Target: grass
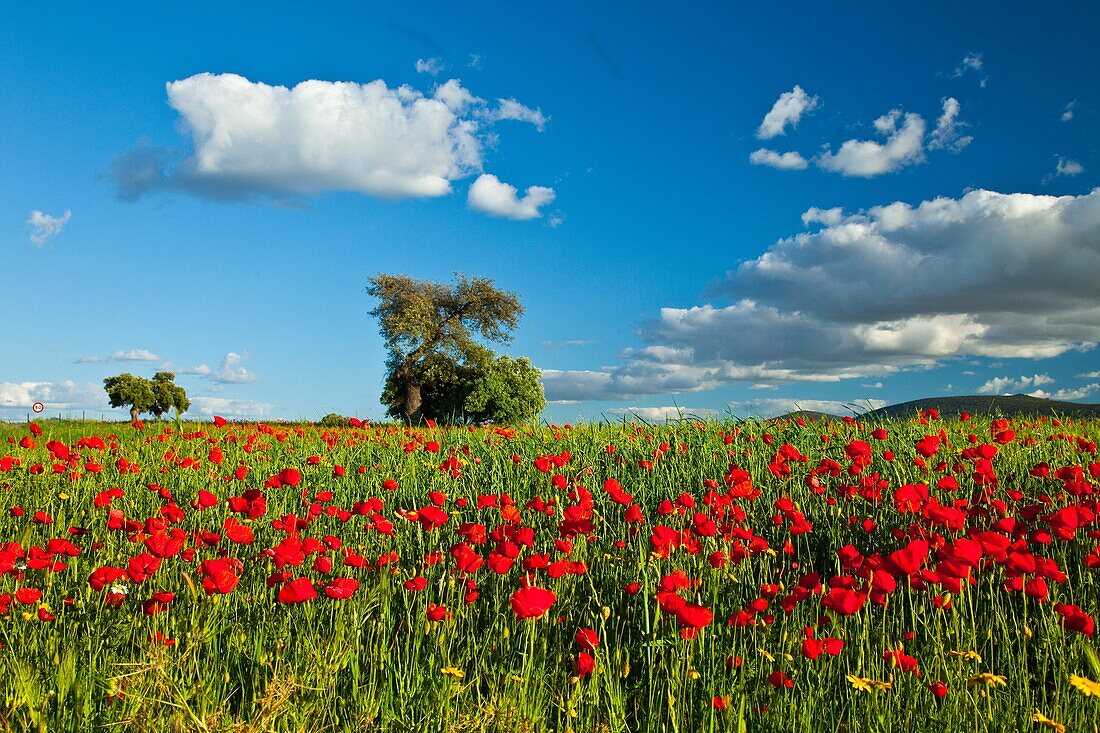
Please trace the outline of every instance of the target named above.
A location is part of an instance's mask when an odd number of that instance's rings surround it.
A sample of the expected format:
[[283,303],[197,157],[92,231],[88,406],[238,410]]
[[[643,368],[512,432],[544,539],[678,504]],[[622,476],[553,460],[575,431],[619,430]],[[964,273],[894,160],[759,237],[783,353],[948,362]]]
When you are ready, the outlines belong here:
[[[38,437],[25,425],[0,425],[0,598],[12,594],[0,622],[0,730],[407,731],[874,731],[905,727],[912,731],[1033,730],[1035,712],[1071,731],[1096,731],[1100,698],[1087,695],[1069,679],[1100,680],[1089,636],[1067,628],[1055,605],[1071,603],[1093,618],[1100,609],[1099,569],[1090,566],[1100,539],[1094,517],[1067,539],[1051,536],[1051,514],[1068,505],[1096,514],[1097,454],[1100,422],[1042,418],[1003,424],[981,419],[744,423],[594,424],[509,430],[369,425],[336,429],[275,425],[43,423]],[[1013,556],[1049,558],[1066,577],[1048,577],[1046,599],[1004,589],[1016,565],[987,551],[956,593],[920,574],[947,569],[936,553],[981,530],[1009,537]],[[911,583],[895,570],[898,588],[844,616],[820,605],[830,581],[863,587],[871,579],[843,566],[836,551],[850,544],[882,572],[887,557],[921,537],[933,546]],[[557,600],[540,618],[517,619],[510,600],[524,582],[554,591]],[[203,562],[239,557],[239,584],[225,595],[204,591]],[[141,573],[132,566],[175,529],[184,537],[181,547]],[[684,601],[711,610],[714,620],[693,634],[671,609]],[[250,521],[226,503],[256,489],[267,500],[264,513]],[[931,488],[914,513],[898,511],[894,492],[917,482]],[[320,595],[303,603],[279,603],[280,589],[305,576]],[[580,628],[598,634],[592,674],[578,674]],[[804,656],[806,636],[843,640],[838,655]],[[322,591],[334,577],[356,578],[360,585],[350,598],[334,600]],[[473,573],[458,572],[454,549],[465,542],[485,563]],[[917,466],[915,445],[927,434],[942,438],[938,453]],[[97,590],[88,579],[101,566],[131,571]],[[253,531],[252,544],[232,542],[225,524],[232,516]],[[680,546],[663,552],[651,539],[657,525],[670,528]],[[934,507],[959,505],[961,525],[936,524]],[[782,604],[811,572],[821,575],[804,600]],[[983,444],[997,447],[987,472],[967,450]],[[142,613],[157,590],[175,594],[159,613]],[[47,553],[57,537],[80,547],[79,556]],[[512,568],[498,574],[488,561],[492,553],[515,556]],[[691,580],[687,587],[658,596],[676,570]],[[855,439],[870,445],[864,467],[846,449]],[[1080,466],[1081,485],[1055,477],[1059,467]],[[428,519],[432,495],[449,517],[436,527]],[[632,499],[616,502],[604,486],[612,477]],[[192,506],[202,489],[219,501],[202,512]],[[19,588],[41,589],[41,599],[19,603]],[[70,448],[67,461],[50,454],[51,440]],[[626,522],[627,505],[637,505],[646,521]],[[428,620],[432,605],[445,607],[442,621]],[[307,542],[306,553],[290,549],[290,536]],[[404,585],[419,576],[427,586],[417,592]],[[949,691],[940,699],[928,687],[936,681]],[[1051,469],[1044,479],[1031,470],[1044,461]],[[960,488],[936,488],[949,473]],[[477,508],[486,495],[498,505]]]

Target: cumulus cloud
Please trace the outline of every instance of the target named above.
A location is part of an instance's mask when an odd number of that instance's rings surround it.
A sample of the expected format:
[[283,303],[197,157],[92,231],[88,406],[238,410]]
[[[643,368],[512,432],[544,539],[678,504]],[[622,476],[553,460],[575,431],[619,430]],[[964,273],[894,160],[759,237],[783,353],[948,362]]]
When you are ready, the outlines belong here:
[[28,240],[37,246],[42,246],[49,240],[60,233],[71,218],[71,210],[66,210],[61,216],[53,216],[38,210],[33,210],[26,222],[31,230]]
[[802,170],[807,168],[809,162],[797,152],[793,151],[782,153],[766,148],[760,148],[750,153],[749,160],[754,165],[764,165],[783,170]]
[[802,214],[801,218],[804,226],[809,226],[815,223],[824,224],[828,226],[835,226],[839,224],[843,221],[844,217],[842,208],[838,207],[827,209],[821,209],[817,207],[811,207]]
[[646,422],[657,422],[684,419],[688,420],[697,419],[709,419],[718,415],[717,411],[709,408],[698,408],[667,406],[659,407],[640,407],[616,408],[608,410],[609,414],[617,415],[627,418],[638,418]]
[[115,361],[136,362],[144,362],[159,361],[160,357],[147,349],[134,349],[130,350],[120,350],[115,352],[110,358]]
[[928,145],[929,150],[946,149],[955,153],[959,152],[973,141],[972,136],[959,134],[959,128],[967,126],[967,123],[960,121],[958,117],[961,108],[959,102],[953,97],[943,99],[943,112],[937,120],[936,128],[931,133]]
[[822,228],[779,240],[758,257],[742,263],[709,290],[712,297],[732,299],[732,304],[661,308],[658,316],[642,323],[639,333],[645,346],[621,353],[622,364],[595,371],[543,370],[547,398],[559,402],[602,399],[633,399],[648,395],[702,391],[737,382],[756,384],[882,377],[903,370],[930,368],[951,357],[1043,358],[1095,347],[1100,337],[1100,231],[1100,187],[1085,195],[1060,197],[975,190],[959,198],[937,198],[914,205],[896,202],[851,215],[811,215],[829,220]]
[[1045,385],[1051,384],[1055,381],[1046,374],[1036,374],[1032,376],[1022,376],[1018,378],[1007,377],[997,377],[989,380],[978,388],[978,394],[987,395],[1003,395],[1016,394]]
[[785,135],[787,126],[797,127],[802,115],[813,111],[820,105],[820,98],[816,96],[809,96],[800,86],[796,85],[791,91],[781,94],[770,110],[763,119],[756,133],[758,139],[770,139],[781,135]]
[[239,75],[203,73],[167,84],[168,103],[180,116],[180,128],[190,137],[191,151],[185,158],[143,142],[114,161],[110,169],[121,198],[131,201],[151,191],[173,189],[222,200],[240,200],[255,196],[282,198],[332,191],[348,191],[385,198],[444,196],[452,191],[452,182],[482,171],[482,149],[495,119],[525,119],[539,126],[546,121],[541,112],[507,99],[494,111],[453,78],[427,95],[409,86],[389,87],[382,79],[366,83],[308,80],[289,88],[251,81]]
[[1064,106],[1059,119],[1063,122],[1067,122],[1073,119],[1075,114],[1075,108],[1077,103],[1076,99],[1072,100]]
[[759,398],[749,400],[729,402],[727,407],[735,413],[771,418],[797,411],[821,412],[840,416],[844,415],[859,414],[883,407],[888,404],[882,400],[865,398],[848,402],[827,400],[784,398]]
[[844,142],[836,153],[827,150],[815,160],[820,168],[847,176],[870,177],[895,171],[909,165],[924,162],[924,139],[926,124],[924,119],[917,113],[903,113],[897,108],[874,120],[875,131],[886,137],[885,143],[869,140],[849,140]]
[[1049,393],[1041,389],[1028,393],[1030,396],[1048,399],[1069,401],[1081,399],[1088,397],[1100,391],[1100,382],[1089,384],[1074,388],[1064,388],[1052,393]]
[[1100,371],[1093,371],[1091,372],[1085,373],[1077,375],[1078,378],[1087,379],[1100,379]]
[[224,357],[217,372],[210,377],[215,381],[222,383],[250,383],[259,381],[259,377],[243,366],[242,362],[248,359],[249,355],[229,352]]
[[193,411],[200,415],[209,416],[217,415],[228,417],[267,417],[276,406],[270,403],[249,400],[214,397],[196,397],[191,400]]
[[512,185],[502,182],[493,174],[481,174],[471,186],[468,193],[468,205],[473,209],[495,216],[518,220],[530,220],[541,216],[539,208],[552,202],[555,198],[554,188],[539,186],[531,186],[526,189],[525,195],[521,198],[517,196],[517,189]]
[[184,375],[190,375],[207,376],[211,375],[213,370],[206,363],[202,363],[193,367],[182,368],[175,370],[177,374]]
[[1083,166],[1077,161],[1064,158],[1059,156],[1057,161],[1055,174],[1059,176],[1076,176],[1084,171]]
[[102,386],[90,383],[80,385],[70,380],[58,382],[39,381],[13,382],[0,382],[0,408],[10,410],[29,410],[35,402],[42,402],[48,410],[110,409]]
[[489,113],[489,117],[494,120],[512,120],[532,123],[540,132],[544,129],[547,119],[540,109],[527,107],[513,98],[507,99],[497,99],[498,107]]
[[427,59],[417,59],[415,66],[417,73],[427,74],[431,76],[438,76],[445,68],[441,59],[437,57],[431,57]]

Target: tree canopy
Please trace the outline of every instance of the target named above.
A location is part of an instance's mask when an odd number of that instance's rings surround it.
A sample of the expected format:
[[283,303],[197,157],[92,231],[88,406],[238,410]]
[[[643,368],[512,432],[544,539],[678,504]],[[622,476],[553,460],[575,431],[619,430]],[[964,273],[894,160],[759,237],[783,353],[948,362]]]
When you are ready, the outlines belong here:
[[129,406],[132,421],[136,421],[141,413],[149,412],[158,418],[172,409],[176,409],[178,415],[188,410],[191,405],[184,389],[174,383],[175,373],[165,371],[156,373],[152,380],[126,373],[104,379],[104,387],[109,399],[110,406],[114,408]]
[[415,424],[425,418],[425,404],[433,413],[441,410],[452,415],[465,413],[465,396],[457,386],[470,383],[473,377],[493,361],[493,352],[476,340],[507,344],[523,310],[516,294],[497,289],[491,279],[457,274],[454,286],[397,275],[380,274],[369,281],[367,293],[380,301],[370,313],[378,319],[389,354],[387,362],[388,374],[382,400],[389,407],[391,415]]

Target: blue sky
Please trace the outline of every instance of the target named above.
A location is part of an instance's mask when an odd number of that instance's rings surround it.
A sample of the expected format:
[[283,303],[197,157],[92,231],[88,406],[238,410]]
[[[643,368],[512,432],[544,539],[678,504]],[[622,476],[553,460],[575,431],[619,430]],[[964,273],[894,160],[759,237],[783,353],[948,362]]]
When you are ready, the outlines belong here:
[[315,419],[331,411],[379,419],[385,354],[364,286],[379,271],[445,281],[456,271],[486,276],[519,295],[527,311],[507,352],[527,356],[544,371],[549,421],[659,414],[673,404],[691,410],[775,415],[795,404],[844,412],[843,404],[874,405],[942,394],[1029,392],[1095,403],[1100,392],[1100,207],[1095,36],[1100,12],[1090,3],[899,7],[853,2],[824,14],[796,5],[559,4],[535,9],[492,4],[331,5],[265,4],[194,4],[184,13],[137,3],[6,8],[0,17],[0,241],[4,254],[0,417],[19,420],[37,400],[56,413],[107,414],[101,379],[125,370],[148,376],[169,363],[192,398],[194,416]]

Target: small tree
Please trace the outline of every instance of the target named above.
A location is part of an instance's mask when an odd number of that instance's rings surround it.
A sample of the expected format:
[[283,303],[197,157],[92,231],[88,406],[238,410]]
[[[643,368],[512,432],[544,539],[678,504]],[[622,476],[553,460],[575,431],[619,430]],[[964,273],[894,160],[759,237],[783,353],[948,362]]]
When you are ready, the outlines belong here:
[[535,421],[547,404],[540,378],[541,372],[525,358],[513,359],[507,356],[499,356],[479,373],[466,396],[464,406],[471,421],[478,422],[488,421],[505,424],[513,424]]
[[441,385],[459,378],[457,372],[463,365],[472,366],[485,359],[487,349],[475,341],[475,334],[490,342],[507,343],[523,310],[515,294],[496,289],[491,279],[478,277],[470,278],[456,272],[456,284],[452,287],[432,281],[420,281],[404,276],[381,274],[371,279],[367,292],[381,302],[370,313],[379,319],[380,329],[389,352],[387,378],[382,401],[390,406],[391,414],[417,424],[424,416],[425,395],[423,389],[426,384]]
[[149,380],[127,373],[114,376],[104,379],[104,387],[108,395],[110,406],[114,408],[130,406],[131,421],[137,421],[140,413],[149,411],[155,402],[156,398],[152,384]]
[[176,409],[178,416],[189,409],[190,403],[183,388],[174,383],[175,374],[171,372],[158,372],[152,380],[125,373],[104,379],[104,387],[109,399],[110,406],[114,408],[129,406],[132,421],[136,421],[142,412],[148,412],[159,418],[171,409]]

